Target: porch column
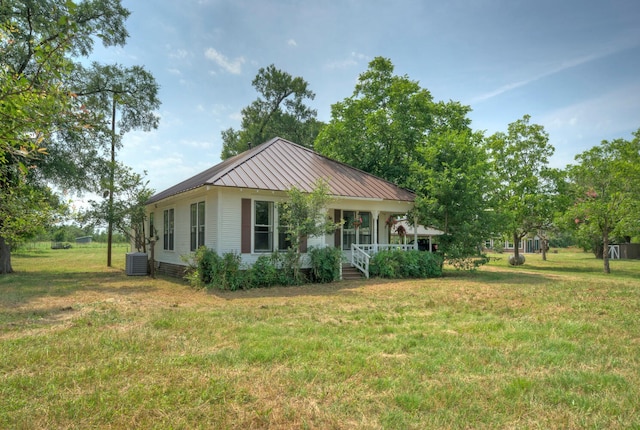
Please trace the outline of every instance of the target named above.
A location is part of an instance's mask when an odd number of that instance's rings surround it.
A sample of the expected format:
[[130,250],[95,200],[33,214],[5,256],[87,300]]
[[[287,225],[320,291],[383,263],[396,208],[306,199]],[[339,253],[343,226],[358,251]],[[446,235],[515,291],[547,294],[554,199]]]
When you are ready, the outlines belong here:
[[378,225],[379,211],[373,211],[372,214],[372,225],[371,227],[373,231],[373,240],[372,240],[374,248],[374,252],[378,252]]
[[418,247],[418,220],[417,216],[414,216],[414,249],[416,250],[420,249]]

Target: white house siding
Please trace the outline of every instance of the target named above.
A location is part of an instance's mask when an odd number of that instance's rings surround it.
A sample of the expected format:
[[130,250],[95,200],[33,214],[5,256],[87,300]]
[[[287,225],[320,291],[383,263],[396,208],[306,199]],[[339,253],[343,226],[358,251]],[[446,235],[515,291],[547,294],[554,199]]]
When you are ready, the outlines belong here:
[[[231,252],[241,254],[242,262],[249,265],[254,263],[262,253],[241,253],[241,199],[251,199],[251,219],[254,220],[255,201],[271,201],[275,204],[286,200],[286,193],[278,192],[220,187],[208,187],[204,186],[163,200],[149,207],[147,212],[153,212],[155,225],[159,238],[155,250],[155,261],[176,265],[186,265],[184,258],[192,255],[190,248],[190,204],[205,201],[205,246],[216,251],[220,255]],[[336,198],[327,211],[333,216],[335,209],[372,213],[372,222],[378,219],[377,241],[381,244],[388,243],[388,228],[384,222],[391,214],[405,214],[411,207],[411,203],[375,200]],[[175,216],[174,251],[163,250],[164,222],[163,218],[164,210],[173,208]],[[307,248],[315,247],[334,246],[334,235],[307,238]],[[254,238],[252,233],[250,249],[254,249]],[[274,237],[274,247],[277,243]],[[276,216],[273,223],[277,223]]]
[[231,188],[230,190],[222,190],[220,193],[220,202],[219,200],[221,218],[220,223],[220,244],[217,249],[219,254],[230,253],[228,252],[240,253],[241,245],[240,239],[241,221],[240,215],[241,211],[241,201],[244,193]]
[[[205,201],[205,247],[215,247],[216,227],[213,221],[216,211],[216,201],[215,194],[207,191],[205,187],[168,198],[147,208],[147,214],[154,212],[154,224],[158,237],[155,247],[155,259],[159,262],[180,265],[186,265],[182,257],[191,255],[190,228],[190,206],[194,203]],[[164,210],[174,209],[174,250],[164,250]]]

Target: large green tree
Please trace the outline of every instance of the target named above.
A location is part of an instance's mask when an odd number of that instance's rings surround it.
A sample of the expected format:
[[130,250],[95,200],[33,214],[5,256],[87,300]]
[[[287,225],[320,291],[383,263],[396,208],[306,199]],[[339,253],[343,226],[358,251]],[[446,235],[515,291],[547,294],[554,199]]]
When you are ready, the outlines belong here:
[[503,231],[514,242],[514,264],[522,264],[518,246],[520,242],[526,235],[539,229],[541,224],[541,219],[549,215],[549,205],[553,204],[552,196],[556,195],[559,175],[557,171],[549,167],[549,160],[555,150],[549,142],[549,137],[543,126],[529,123],[530,116],[526,115],[510,124],[506,133],[498,132],[488,138],[487,143],[494,182],[493,202],[497,216],[504,227]]
[[492,181],[488,174],[489,166],[486,152],[482,144],[484,138],[482,133],[451,130],[430,136],[427,143],[416,150],[416,159],[412,165],[409,177],[410,185],[418,194],[416,202],[416,213],[421,224],[433,226],[443,231],[444,235],[440,239],[439,248],[444,254],[448,261],[461,268],[470,268],[484,260],[478,257],[481,253],[480,244],[493,233],[493,213],[490,209],[488,195],[490,194]]
[[352,95],[340,102],[333,104],[331,108],[331,120],[322,130],[315,142],[315,147],[318,152],[405,187],[409,182],[408,172],[416,159],[416,150],[424,145],[430,135],[450,130],[469,131],[470,120],[466,116],[470,109],[456,102],[434,102],[430,92],[408,77],[394,75],[394,66],[388,58],[376,57],[370,62],[367,70],[360,75]]
[[[52,183],[62,188],[81,190],[94,183],[86,179],[94,173],[93,163],[99,164],[100,145],[88,132],[103,118],[89,111],[74,91],[73,79],[75,64],[79,59],[89,55],[95,42],[101,40],[105,46],[123,45],[128,35],[124,24],[129,13],[118,0],[86,0],[78,2],[70,0],[2,0],[0,4],[0,155],[0,191],[3,201],[12,201],[13,211],[0,213],[0,233],[6,225],[19,225],[24,216],[47,206],[39,203],[44,200],[31,198],[36,190],[45,190],[44,183]],[[0,237],[0,273],[10,273],[12,269],[10,259],[10,242]],[[14,190],[21,190],[19,199]],[[33,217],[32,221],[47,217]],[[67,139],[74,134],[77,138]]]
[[639,219],[640,207],[640,129],[633,134],[634,138],[630,140],[620,139],[609,141],[605,140],[599,145],[576,156],[577,164],[569,166],[568,170],[574,191],[574,204],[568,212],[575,221],[576,227],[583,236],[595,238],[594,247],[598,256],[598,248],[602,250],[604,273],[611,273],[608,249],[612,235],[620,237],[637,235],[640,231]]
[[452,262],[470,262],[468,258],[478,254],[479,244],[483,242],[490,227],[486,198],[489,180],[486,153],[482,145],[482,134],[472,132],[468,115],[470,108],[455,101],[434,101],[429,91],[408,77],[395,75],[393,65],[389,59],[378,56],[369,63],[368,70],[361,74],[352,95],[344,100],[333,105],[331,122],[321,131],[314,146],[319,152],[417,192],[416,213],[420,224],[434,226],[445,231],[446,235],[441,238],[440,248]]
[[306,147],[312,147],[316,137],[322,124],[316,120],[316,111],[306,105],[306,100],[314,100],[315,94],[309,89],[309,85],[302,77],[293,77],[288,73],[277,69],[273,64],[265,68],[261,68],[252,83],[259,95],[258,99],[242,110],[241,128],[237,130],[230,128],[221,133],[223,144],[221,158],[226,159],[277,136],[287,139]]
[[[159,118],[154,111],[161,105],[158,96],[158,86],[152,74],[140,66],[126,67],[115,65],[101,65],[94,62],[89,69],[78,66],[75,75],[77,89],[75,93],[83,102],[83,107],[95,117],[94,126],[86,130],[95,143],[102,141],[100,146],[110,148],[106,170],[99,178],[97,191],[104,191],[107,196],[107,203],[104,208],[103,217],[107,224],[107,265],[112,266],[112,240],[114,224],[120,219],[114,205],[114,198],[117,191],[126,192],[125,184],[132,184],[131,180],[123,180],[121,184],[116,184],[116,173],[118,169],[115,150],[120,146],[121,138],[125,133],[135,129],[150,130],[158,127]],[[129,175],[124,175],[122,179],[127,179]],[[73,137],[67,136],[67,142]]]

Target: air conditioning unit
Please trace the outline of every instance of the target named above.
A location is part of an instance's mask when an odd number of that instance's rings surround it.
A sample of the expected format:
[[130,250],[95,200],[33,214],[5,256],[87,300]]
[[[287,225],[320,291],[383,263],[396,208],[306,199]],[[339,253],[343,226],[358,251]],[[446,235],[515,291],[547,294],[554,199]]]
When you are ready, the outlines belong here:
[[126,253],[126,274],[129,276],[146,276],[148,273],[148,258],[146,253],[138,252],[133,253]]

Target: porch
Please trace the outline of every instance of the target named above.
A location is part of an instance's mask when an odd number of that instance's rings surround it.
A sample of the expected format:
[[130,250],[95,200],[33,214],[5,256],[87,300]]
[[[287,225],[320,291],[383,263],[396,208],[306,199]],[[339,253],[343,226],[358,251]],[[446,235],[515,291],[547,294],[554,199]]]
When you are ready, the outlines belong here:
[[444,233],[434,228],[419,225],[416,218],[410,225],[406,217],[398,217],[391,212],[356,210],[346,210],[336,209],[334,213],[335,218],[344,220],[342,227],[335,232],[334,239],[335,247],[340,247],[349,265],[356,269],[367,278],[369,278],[369,263],[372,256],[381,251],[388,250],[398,250],[405,251],[414,250],[429,251],[433,252],[436,246],[433,242],[433,238]]
[[377,244],[363,245],[351,244],[351,251],[350,262],[351,266],[356,268],[367,278],[369,278],[369,270],[370,260],[372,256],[381,251],[388,250],[399,250],[404,252],[412,250],[418,250],[418,242],[416,241],[412,244]]

